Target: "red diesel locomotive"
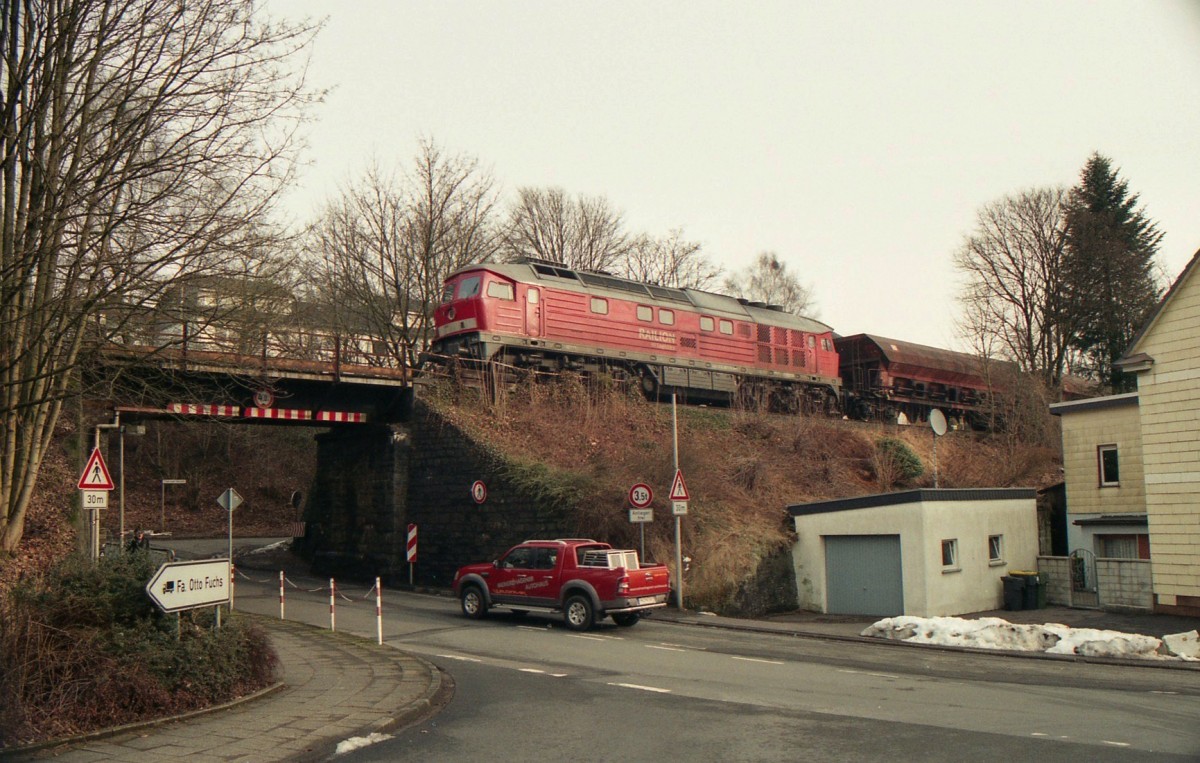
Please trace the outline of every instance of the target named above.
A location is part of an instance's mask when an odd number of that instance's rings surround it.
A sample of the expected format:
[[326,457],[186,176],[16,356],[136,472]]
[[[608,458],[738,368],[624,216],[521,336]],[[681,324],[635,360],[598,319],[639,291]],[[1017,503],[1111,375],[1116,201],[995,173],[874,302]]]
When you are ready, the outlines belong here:
[[508,264],[483,263],[462,268],[448,277],[435,317],[436,337],[424,359],[437,363],[468,361],[467,366],[601,373],[637,380],[649,398],[676,393],[689,402],[729,403],[735,400],[778,410],[839,413],[862,419],[922,421],[935,406],[961,425],[978,424],[990,392],[978,357],[869,335],[836,338],[829,325],[787,313],[777,307],[698,290],[670,288],[594,272],[570,269],[558,263],[528,259]]
[[841,388],[832,328],[818,321],[789,314],[776,307],[694,289],[669,288],[593,272],[574,270],[546,261],[526,260],[507,264],[482,263],[461,269],[448,278],[435,316],[436,336],[426,357],[437,362],[459,359],[544,371],[573,370],[636,379],[650,398],[675,392],[688,401],[728,403],[736,399],[771,405],[782,410],[838,411]]

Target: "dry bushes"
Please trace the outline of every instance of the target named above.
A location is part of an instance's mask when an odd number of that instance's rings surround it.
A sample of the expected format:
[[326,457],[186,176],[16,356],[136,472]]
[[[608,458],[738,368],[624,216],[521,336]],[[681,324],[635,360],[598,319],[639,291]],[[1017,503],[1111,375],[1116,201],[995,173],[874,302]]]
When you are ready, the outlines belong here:
[[106,728],[193,709],[228,700],[272,682],[278,661],[262,630],[240,618],[229,619],[220,630],[213,630],[211,609],[185,613],[179,619],[159,613],[146,596],[143,588],[157,566],[145,552],[105,558],[98,565],[74,556],[42,575],[26,577],[0,600],[0,747]]

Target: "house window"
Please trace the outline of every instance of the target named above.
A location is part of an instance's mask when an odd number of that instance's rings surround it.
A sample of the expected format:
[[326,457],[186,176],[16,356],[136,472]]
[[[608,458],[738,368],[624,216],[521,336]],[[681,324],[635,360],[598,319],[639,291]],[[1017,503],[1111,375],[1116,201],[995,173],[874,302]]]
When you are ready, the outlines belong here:
[[1131,534],[1103,534],[1095,536],[1096,556],[1103,558],[1126,559],[1135,559],[1142,558],[1139,552],[1139,545],[1138,536]]
[[487,293],[488,297],[510,301],[515,301],[514,285],[510,283],[492,281],[487,284]]
[[714,331],[714,318],[707,316],[701,316],[700,321],[700,326],[701,330],[706,331]]
[[989,563],[992,565],[1002,564],[1004,560],[1003,553],[1003,535],[990,535],[988,538],[988,547]]
[[1119,466],[1117,444],[1098,446],[1099,478],[1100,487],[1112,487],[1119,486]]
[[664,309],[659,309],[659,321],[664,325],[674,325],[675,321],[675,317],[673,311]]
[[728,335],[733,335],[733,325],[732,321],[726,320],[719,320],[719,329],[720,333]]
[[941,550],[943,571],[952,571],[959,569],[958,560],[958,554],[957,539],[941,540]]
[[601,314],[608,314],[608,303],[606,299],[592,297],[590,304],[590,309],[592,313]]
[[643,321],[649,322],[653,320],[653,312],[652,307],[640,305],[637,308],[637,319]]

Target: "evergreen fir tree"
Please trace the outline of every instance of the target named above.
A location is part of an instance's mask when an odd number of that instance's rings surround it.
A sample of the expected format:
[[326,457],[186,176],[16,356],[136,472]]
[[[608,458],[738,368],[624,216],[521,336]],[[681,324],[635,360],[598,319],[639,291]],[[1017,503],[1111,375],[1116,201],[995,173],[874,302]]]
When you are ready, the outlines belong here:
[[1140,207],[1138,194],[1129,194],[1128,181],[1121,179],[1108,158],[1094,152],[1082,170],[1079,184],[1070,190],[1066,205],[1066,303],[1080,328],[1071,341],[1084,359],[1084,367],[1077,369],[1114,393],[1135,389],[1135,380],[1114,366],[1158,302],[1162,291],[1154,259],[1163,234]]

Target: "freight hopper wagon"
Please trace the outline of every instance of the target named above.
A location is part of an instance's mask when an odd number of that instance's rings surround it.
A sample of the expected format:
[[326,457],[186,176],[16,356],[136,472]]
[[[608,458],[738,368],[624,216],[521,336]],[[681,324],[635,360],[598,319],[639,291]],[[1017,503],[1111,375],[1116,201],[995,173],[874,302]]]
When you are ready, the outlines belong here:
[[424,360],[453,368],[480,367],[501,373],[516,369],[555,373],[567,370],[635,381],[651,400],[674,392],[689,402],[760,404],[777,409],[834,413],[839,407],[841,389],[831,327],[817,321],[784,312],[777,307],[693,289],[668,288],[596,272],[569,269],[558,263],[530,259],[514,263],[473,265],[456,271],[447,280],[435,316],[436,336]]
[[846,413],[857,419],[917,422],[927,420],[930,409],[937,408],[960,427],[984,428],[987,420],[991,391],[995,385],[988,382],[1007,363],[993,362],[991,370],[980,357],[868,334],[835,338],[840,374],[846,393]]

